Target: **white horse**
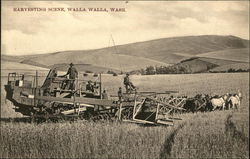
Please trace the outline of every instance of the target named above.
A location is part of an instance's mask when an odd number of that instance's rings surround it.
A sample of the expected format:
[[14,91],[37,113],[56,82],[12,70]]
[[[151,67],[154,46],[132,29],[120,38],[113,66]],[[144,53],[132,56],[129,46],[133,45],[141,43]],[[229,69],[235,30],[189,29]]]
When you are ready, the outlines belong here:
[[230,96],[228,100],[229,106],[228,104],[229,110],[231,106],[232,108],[233,109],[238,109],[239,106],[240,108],[241,98],[242,100],[242,95],[240,91],[238,89],[238,94]]
[[211,103],[213,107],[213,111],[214,110],[219,107],[220,109],[222,106],[223,111],[225,108],[225,104],[227,100],[228,96],[226,93],[224,96],[217,98],[213,98],[211,99]]
[[242,98],[242,94],[240,90],[238,90],[238,94],[237,94],[241,102]]

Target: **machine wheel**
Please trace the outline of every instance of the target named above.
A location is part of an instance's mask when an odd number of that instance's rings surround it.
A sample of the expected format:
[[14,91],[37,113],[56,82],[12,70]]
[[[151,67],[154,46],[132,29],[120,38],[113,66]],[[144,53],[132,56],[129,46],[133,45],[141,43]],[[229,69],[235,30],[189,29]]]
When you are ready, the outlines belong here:
[[122,111],[122,114],[121,115],[122,119],[128,120],[132,120],[133,116],[133,107],[126,107],[128,108],[124,108]]

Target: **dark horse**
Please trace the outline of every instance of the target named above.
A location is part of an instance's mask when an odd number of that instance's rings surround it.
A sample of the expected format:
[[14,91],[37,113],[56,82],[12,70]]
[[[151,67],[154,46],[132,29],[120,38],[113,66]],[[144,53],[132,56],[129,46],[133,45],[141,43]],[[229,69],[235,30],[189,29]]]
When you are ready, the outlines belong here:
[[207,95],[198,94],[193,98],[188,98],[183,108],[187,110],[187,112],[194,112],[192,113],[196,112],[201,111],[201,112],[210,111],[212,110],[212,106],[210,100],[210,96],[206,94]]

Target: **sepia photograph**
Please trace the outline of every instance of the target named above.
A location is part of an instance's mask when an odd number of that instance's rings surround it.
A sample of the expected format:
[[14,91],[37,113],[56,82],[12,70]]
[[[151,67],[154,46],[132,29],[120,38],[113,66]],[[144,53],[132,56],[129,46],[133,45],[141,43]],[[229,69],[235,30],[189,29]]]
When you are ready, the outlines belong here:
[[249,23],[249,1],[133,1],[63,1],[1,0],[1,85],[0,138],[0,158],[65,158],[122,159],[205,158],[249,158]]

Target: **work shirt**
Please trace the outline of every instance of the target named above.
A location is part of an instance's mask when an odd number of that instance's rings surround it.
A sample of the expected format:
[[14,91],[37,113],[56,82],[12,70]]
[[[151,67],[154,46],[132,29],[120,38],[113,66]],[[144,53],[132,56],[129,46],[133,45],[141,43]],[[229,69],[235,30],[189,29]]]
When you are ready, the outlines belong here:
[[118,93],[118,97],[122,97],[122,90],[119,90]]
[[109,94],[105,92],[106,93],[102,93],[102,99],[109,99]]
[[78,72],[75,67],[71,66],[73,67],[69,67],[67,74],[68,76],[69,74],[69,79],[74,79],[78,77]]
[[86,91],[89,91],[94,92],[94,89],[92,84],[88,83],[86,86]]
[[124,84],[129,84],[130,82],[129,77],[127,76],[125,77],[124,78]]

